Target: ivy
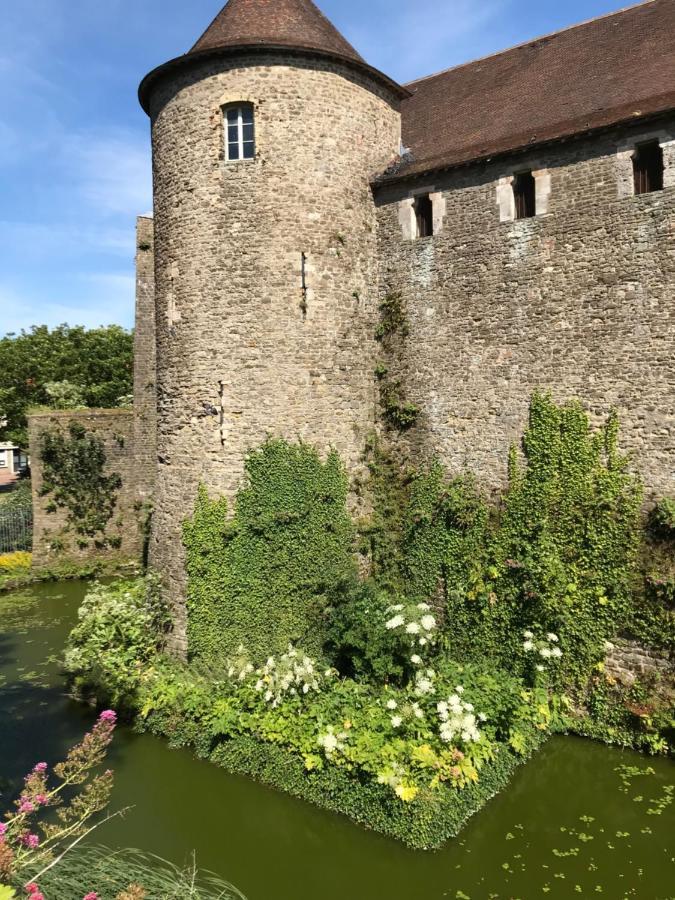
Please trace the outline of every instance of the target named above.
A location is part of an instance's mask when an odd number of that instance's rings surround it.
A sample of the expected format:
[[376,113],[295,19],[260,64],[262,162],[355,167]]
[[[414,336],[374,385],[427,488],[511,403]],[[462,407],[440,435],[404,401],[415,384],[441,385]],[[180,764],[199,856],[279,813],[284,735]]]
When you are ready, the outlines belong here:
[[40,459],[43,465],[43,479],[41,495],[52,499],[47,505],[47,512],[54,512],[58,509],[67,510],[67,524],[82,538],[105,537],[106,528],[114,514],[122,481],[118,473],[106,474],[106,455],[103,441],[95,435],[90,433],[79,423],[71,422],[65,434],[60,430],[45,431],[41,438]]
[[210,499],[203,486],[200,490],[193,518],[184,526],[188,579],[188,639],[190,656],[212,664],[221,662],[243,642],[257,662],[287,649],[289,642],[297,642],[310,654],[321,656],[325,631],[324,614],[331,588],[354,575],[354,528],[346,508],[348,485],[346,473],[337,453],[331,452],[323,463],[315,450],[303,444],[291,445],[282,440],[270,440],[246,459],[246,483],[236,498],[234,517],[230,519],[225,499]]
[[[405,398],[401,380],[389,379],[389,366],[381,361],[375,368],[375,377],[379,385],[380,401],[385,423],[391,428],[400,432],[408,430],[417,423],[420,413],[419,407]],[[406,307],[401,294],[397,292],[389,292],[379,305],[380,320],[374,336],[382,345],[384,352],[392,359],[397,349],[396,344],[404,341],[409,332]]]
[[[583,685],[604,658],[604,642],[629,627],[637,609],[638,555],[642,535],[641,522],[642,488],[639,480],[628,471],[628,460],[617,450],[618,422],[614,415],[597,432],[592,430],[587,416],[577,402],[558,407],[548,396],[536,394],[532,399],[528,426],[522,442],[522,455],[514,448],[510,456],[508,485],[500,506],[488,506],[470,475],[449,480],[438,462],[414,475],[394,506],[391,533],[397,536],[398,585],[411,600],[431,601],[446,620],[445,637],[449,654],[458,659],[492,659],[495,664],[516,671],[523,664],[522,633],[535,625],[559,635],[567,650],[558,673],[559,686]],[[376,520],[388,517],[377,482],[374,494]],[[375,536],[389,533],[385,523],[380,523]],[[382,547],[374,550],[375,559],[387,549]]]

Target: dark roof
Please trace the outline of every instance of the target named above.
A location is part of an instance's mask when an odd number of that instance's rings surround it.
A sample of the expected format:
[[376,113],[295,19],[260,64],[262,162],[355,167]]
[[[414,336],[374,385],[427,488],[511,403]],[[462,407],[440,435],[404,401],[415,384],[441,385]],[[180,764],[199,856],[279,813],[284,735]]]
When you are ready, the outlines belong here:
[[368,65],[311,0],[230,0],[189,52],[154,69],[143,80],[139,89],[139,98],[142,106],[148,113],[151,93],[158,80],[205,58],[243,53],[280,51],[305,56],[321,56],[340,61],[360,70],[388,89],[398,98],[407,97],[409,92],[380,71]]
[[651,0],[642,4],[408,84],[412,96],[403,102],[403,145],[411,150],[410,159],[382,179],[398,178],[452,166],[675,109],[675,0]]
[[311,0],[230,0],[192,48],[191,53],[214,48],[259,44],[308,48],[336,54],[363,63],[362,58]]

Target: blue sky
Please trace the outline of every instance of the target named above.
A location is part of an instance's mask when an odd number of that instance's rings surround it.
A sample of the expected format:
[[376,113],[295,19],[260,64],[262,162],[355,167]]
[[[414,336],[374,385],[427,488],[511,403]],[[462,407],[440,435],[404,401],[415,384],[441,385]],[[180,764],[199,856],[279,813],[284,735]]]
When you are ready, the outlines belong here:
[[[151,190],[148,121],[135,100],[138,81],[154,66],[186,51],[224,4],[221,0],[23,0],[3,5],[0,44],[0,336],[35,324],[132,325],[134,280],[134,216],[151,211]],[[370,63],[400,81],[407,81],[621,7],[621,0],[415,0],[319,0],[319,5]]]

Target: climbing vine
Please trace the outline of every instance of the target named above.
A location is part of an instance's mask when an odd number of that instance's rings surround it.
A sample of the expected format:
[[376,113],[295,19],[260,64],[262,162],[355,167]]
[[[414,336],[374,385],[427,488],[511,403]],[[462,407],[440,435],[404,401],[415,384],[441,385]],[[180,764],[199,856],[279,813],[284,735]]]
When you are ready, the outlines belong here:
[[[384,545],[373,550],[374,559],[386,554],[396,560],[399,581],[409,599],[432,602],[446,620],[445,637],[452,657],[462,659],[490,659],[511,670],[526,662],[522,653],[522,633],[535,625],[560,636],[568,650],[557,674],[560,684],[582,684],[604,659],[606,641],[628,626],[636,608],[635,586],[639,580],[638,556],[642,534],[640,513],[642,501],[641,483],[628,469],[628,461],[617,449],[618,422],[613,415],[604,427],[594,432],[583,410],[577,402],[558,407],[548,396],[534,395],[521,453],[512,450],[507,489],[499,508],[488,505],[470,476],[449,480],[438,463],[410,477],[407,487],[396,492],[396,503],[383,503],[384,495],[376,479],[374,493],[376,530],[370,538],[395,535],[400,544],[394,554]],[[391,530],[385,523],[391,515]]]
[[69,424],[66,434],[60,430],[46,431],[42,436],[39,455],[43,466],[42,496],[51,498],[46,511],[54,513],[59,509],[66,510],[68,527],[78,535],[78,547],[86,547],[88,538],[104,539],[106,529],[115,511],[122,480],[118,473],[106,474],[106,455],[103,441],[80,424],[74,422]]
[[335,451],[323,462],[315,450],[303,444],[291,445],[281,440],[270,440],[246,459],[246,483],[237,495],[233,517],[229,519],[226,499],[211,499],[204,488],[200,489],[193,518],[184,526],[184,540],[187,552],[188,590],[188,636],[190,656],[211,662],[223,660],[244,642],[257,662],[286,649],[292,641],[319,657],[322,651],[327,594],[337,583],[354,575],[354,528],[346,507],[348,484],[344,467]]
[[[389,366],[383,362],[379,362],[374,373],[379,386],[380,400],[385,423],[391,428],[400,432],[408,430],[416,424],[420,411],[418,406],[406,399],[401,381],[390,377]],[[387,358],[392,359],[409,333],[406,307],[400,292],[388,292],[379,305],[380,320],[374,336],[380,343]]]

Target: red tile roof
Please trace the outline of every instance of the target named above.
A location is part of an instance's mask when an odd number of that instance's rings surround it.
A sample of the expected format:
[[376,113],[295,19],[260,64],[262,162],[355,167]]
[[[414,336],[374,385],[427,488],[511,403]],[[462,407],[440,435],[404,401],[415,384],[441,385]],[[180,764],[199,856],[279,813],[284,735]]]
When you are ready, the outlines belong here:
[[190,51],[192,53],[215,48],[256,44],[313,49],[346,57],[362,63],[362,58],[311,0],[230,0]]
[[403,102],[403,144],[412,151],[410,160],[386,177],[401,177],[443,168],[634,119],[675,109],[675,0],[650,0],[642,4],[405,85],[413,94]]

